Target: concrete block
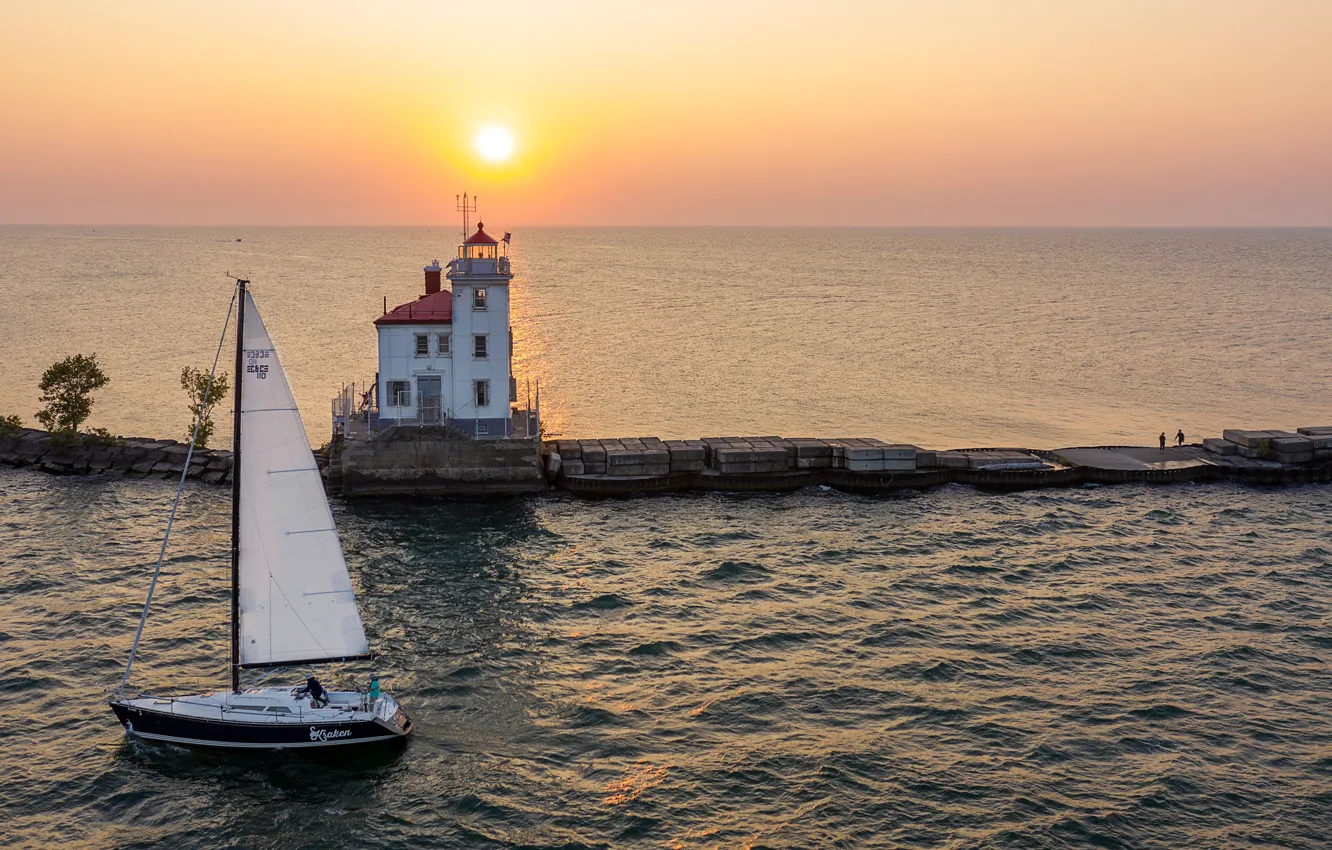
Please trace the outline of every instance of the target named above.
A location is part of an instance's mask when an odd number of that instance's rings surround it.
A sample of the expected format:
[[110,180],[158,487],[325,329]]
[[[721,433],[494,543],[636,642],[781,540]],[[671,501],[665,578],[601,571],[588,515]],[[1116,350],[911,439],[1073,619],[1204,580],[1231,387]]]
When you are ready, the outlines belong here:
[[1306,464],[1314,459],[1312,449],[1307,452],[1273,452],[1267,459],[1275,461],[1279,464]]
[[647,463],[643,465],[643,474],[653,476],[663,476],[668,475],[671,471],[669,463]]
[[562,466],[564,475],[573,476],[584,475],[586,468],[584,462],[580,459],[576,460],[564,460]]
[[[856,472],[882,472],[884,468],[884,462],[881,457],[872,459],[864,459],[848,456],[845,460],[845,470]],[[852,448],[847,451],[855,451],[858,449]]]
[[[855,445],[853,446],[847,446],[844,450],[844,457],[849,464],[852,462],[883,461],[883,448],[869,447]],[[847,469],[854,469],[848,465]]]
[[1256,459],[1260,457],[1261,450],[1259,448],[1245,445],[1238,445],[1236,451],[1238,456],[1251,459]]
[[1215,438],[1205,438],[1203,441],[1203,448],[1208,451],[1223,456],[1233,456],[1237,455],[1239,446],[1235,443],[1228,440]]
[[643,463],[646,465],[653,465],[668,466],[670,462],[671,458],[669,451],[664,447],[658,448],[649,448],[643,452]]
[[1332,448],[1332,435],[1312,435],[1307,437],[1314,451],[1325,449]]
[[1257,448],[1270,442],[1272,435],[1268,431],[1233,429],[1224,429],[1223,438],[1244,447]]
[[1269,444],[1271,451],[1279,453],[1298,453],[1311,452],[1314,447],[1309,438],[1301,436],[1282,436],[1273,438]]
[[752,461],[748,462],[734,462],[724,463],[714,467],[720,472],[727,474],[736,474],[751,473],[755,472],[755,464]]
[[754,464],[754,472],[759,473],[771,473],[784,472],[788,469],[785,457],[778,461],[756,461]]
[[597,463],[604,464],[606,460],[606,450],[598,444],[593,446],[585,445],[582,448],[582,459],[588,463]]
[[640,463],[635,464],[617,465],[611,465],[607,467],[607,474],[614,476],[639,476],[644,474],[644,465]]
[[1311,427],[1303,427],[1297,428],[1297,433],[1301,435],[1323,437],[1332,436],[1332,426],[1315,426]]
[[1274,452],[1270,454],[1269,459],[1274,460],[1279,463],[1288,464],[1298,464],[1311,462],[1314,458],[1314,452],[1311,450],[1298,452]]
[[706,460],[706,453],[704,447],[700,446],[697,447],[685,445],[669,446],[668,449],[670,461],[673,464],[677,462],[691,462],[695,461],[702,462]]
[[1332,448],[1327,449],[1315,449],[1313,455],[1315,460],[1327,460],[1332,459]]
[[936,467],[936,451],[918,450],[915,456],[915,467]]
[[786,451],[779,447],[773,447],[769,448],[756,448],[753,453],[755,463],[767,463],[778,464],[782,468],[786,468],[787,455]]
[[916,459],[886,459],[882,461],[883,471],[889,472],[902,471],[914,471],[917,467]]
[[578,460],[582,458],[582,446],[578,442],[570,440],[560,440],[557,444],[558,453],[566,460]]
[[914,460],[919,449],[915,445],[897,444],[887,446],[882,450],[884,460],[904,460],[909,459]]
[[753,451],[746,449],[720,448],[713,450],[713,465],[719,468],[725,465],[730,464],[753,463],[755,459]]
[[606,464],[602,462],[595,463],[584,461],[584,474],[591,475],[602,475],[606,474],[607,468]]
[[812,443],[799,442],[794,444],[797,451],[797,458],[831,458],[833,454],[832,447],[822,442]]
[[833,458],[830,456],[822,457],[798,457],[795,462],[795,468],[799,469],[832,468]]
[[612,449],[607,451],[606,456],[606,462],[608,467],[630,466],[634,465],[641,466],[644,460],[642,451],[635,451],[624,449]]

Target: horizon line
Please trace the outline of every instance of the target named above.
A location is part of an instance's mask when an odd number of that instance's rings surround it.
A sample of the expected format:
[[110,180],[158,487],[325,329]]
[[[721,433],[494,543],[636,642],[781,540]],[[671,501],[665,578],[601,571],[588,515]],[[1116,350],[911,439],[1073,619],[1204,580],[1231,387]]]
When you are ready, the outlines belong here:
[[[756,229],[927,230],[952,230],[973,229],[1006,230],[1255,230],[1332,229],[1332,222],[1320,224],[1295,223],[1277,224],[982,224],[810,224],[806,223],[776,224],[553,224],[524,223],[510,224],[505,228],[562,229]],[[147,222],[117,223],[0,222],[0,228],[171,228],[194,229],[265,228],[322,229],[457,229],[457,223],[399,224],[224,223],[217,224],[163,223]]]

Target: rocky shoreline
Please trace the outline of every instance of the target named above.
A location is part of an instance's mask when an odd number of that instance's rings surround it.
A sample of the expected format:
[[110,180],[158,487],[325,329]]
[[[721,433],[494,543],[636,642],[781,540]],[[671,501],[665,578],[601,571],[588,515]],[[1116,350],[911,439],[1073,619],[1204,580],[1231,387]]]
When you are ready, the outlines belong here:
[[[180,478],[190,447],[177,441],[145,438],[117,438],[113,444],[103,444],[99,441],[75,442],[64,446],[47,431],[26,428],[0,437],[0,464],[18,467],[32,467],[51,474],[105,474],[145,478],[149,477]],[[232,465],[232,451],[196,448],[190,460],[187,478],[211,484],[229,483]]]

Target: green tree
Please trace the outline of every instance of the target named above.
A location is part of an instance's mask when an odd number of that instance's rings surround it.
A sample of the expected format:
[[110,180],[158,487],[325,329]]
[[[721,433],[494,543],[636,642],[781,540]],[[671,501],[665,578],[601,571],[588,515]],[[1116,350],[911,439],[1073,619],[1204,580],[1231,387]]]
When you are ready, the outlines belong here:
[[93,402],[91,393],[109,383],[109,378],[101,371],[95,352],[92,356],[74,355],[54,364],[45,371],[39,386],[43,393],[40,399],[46,406],[35,415],[47,430],[72,437],[90,414]]
[[[227,375],[224,371],[213,378],[211,389],[209,385],[209,374],[189,367],[182,368],[180,382],[189,399],[189,408],[195,418],[200,420],[197,437],[195,443],[195,448],[206,448],[214,429],[211,413],[215,405],[225,397],[229,388]],[[187,441],[193,434],[193,419],[190,428],[186,435]]]
[[0,417],[0,437],[19,432],[24,428],[21,416],[15,414],[6,416]]

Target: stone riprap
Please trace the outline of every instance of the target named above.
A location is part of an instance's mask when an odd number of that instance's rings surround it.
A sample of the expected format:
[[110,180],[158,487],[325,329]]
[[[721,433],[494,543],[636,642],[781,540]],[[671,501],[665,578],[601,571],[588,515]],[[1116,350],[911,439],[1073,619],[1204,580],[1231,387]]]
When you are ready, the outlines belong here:
[[[178,478],[184,469],[189,446],[176,441],[145,438],[121,438],[111,445],[76,442],[63,446],[48,432],[35,429],[24,429],[0,438],[0,463],[18,467],[32,467],[51,474],[88,474]],[[215,484],[228,483],[232,466],[232,454],[229,450],[195,449],[190,459],[187,477]]]

